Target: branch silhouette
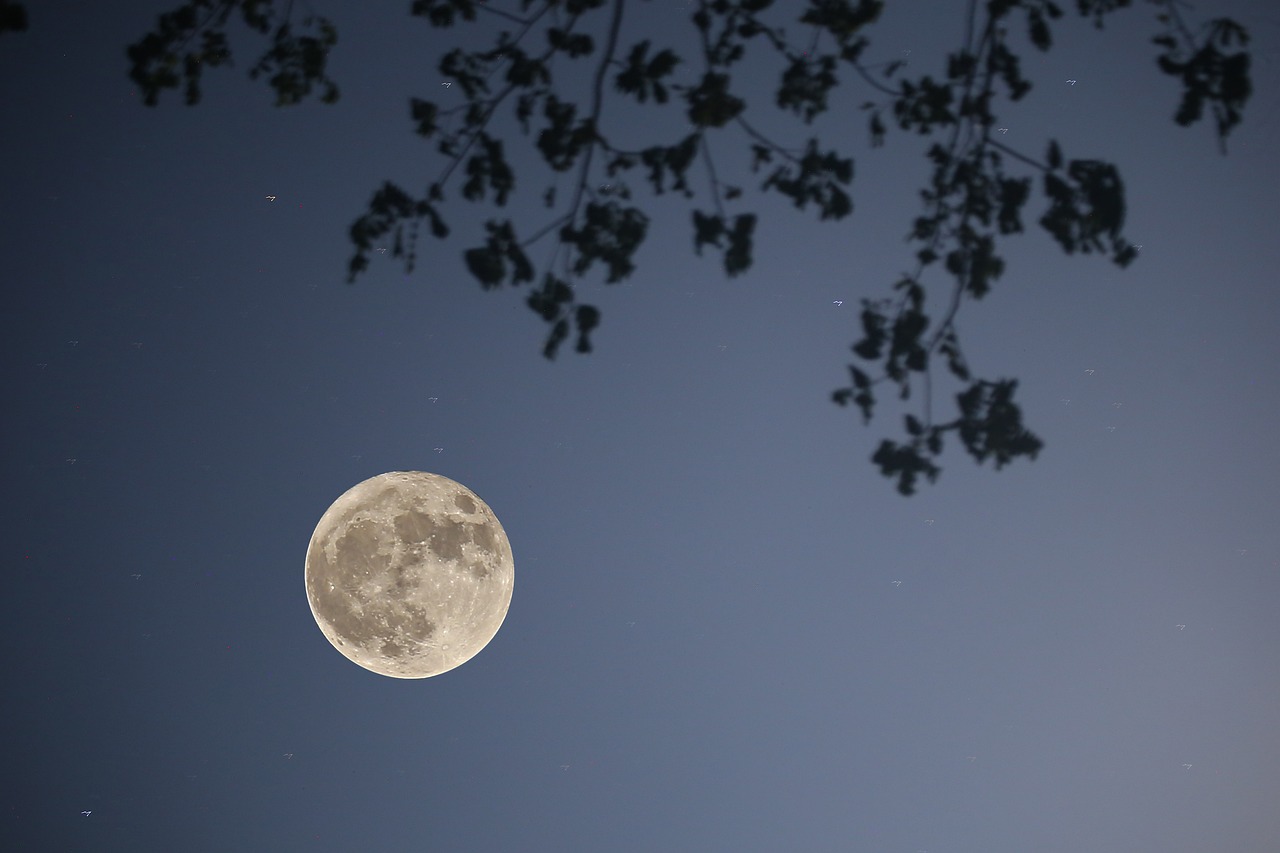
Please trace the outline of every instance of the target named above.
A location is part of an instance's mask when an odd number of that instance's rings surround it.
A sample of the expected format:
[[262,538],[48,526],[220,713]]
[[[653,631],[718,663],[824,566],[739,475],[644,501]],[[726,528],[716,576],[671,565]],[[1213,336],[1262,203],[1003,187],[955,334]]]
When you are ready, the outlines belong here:
[[[893,284],[894,297],[861,300],[862,337],[851,349],[862,362],[882,365],[878,376],[849,364],[850,384],[832,392],[834,403],[858,406],[865,425],[872,419],[876,386],[892,382],[906,401],[917,373],[925,386],[923,412],[905,415],[906,443],[884,439],[871,459],[904,496],[913,494],[920,475],[936,482],[944,434],[953,431],[978,464],[991,459],[997,470],[1019,457],[1036,458],[1044,443],[1023,425],[1014,380],[972,378],[954,322],[965,296],[979,301],[1004,271],[998,240],[1023,231],[1023,212],[1037,179],[1046,205],[1038,221],[1067,254],[1103,254],[1123,269],[1137,254],[1125,235],[1125,188],[1115,165],[1094,159],[1066,159],[1056,139],[1048,141],[1042,161],[993,137],[998,100],[1019,101],[1032,90],[1008,41],[1009,26],[1022,25],[1036,50],[1052,49],[1052,24],[1065,14],[1053,0],[967,0],[965,41],[947,58],[944,78],[902,76],[905,60],[867,64],[868,30],[880,17],[884,0],[810,0],[799,21],[814,28],[809,49],[801,53],[758,17],[774,0],[700,0],[690,20],[699,33],[701,69],[687,85],[671,80],[683,58],[646,40],[622,48],[621,27],[629,0],[520,0],[518,14],[472,0],[415,0],[410,13],[444,29],[482,16],[516,25],[485,52],[449,51],[437,67],[466,94],[466,105],[444,110],[430,100],[411,97],[409,109],[417,134],[432,140],[449,163],[419,198],[386,181],[350,228],[349,284],[367,269],[374,243],[391,234],[394,256],[414,270],[419,225],[425,220],[438,240],[451,233],[439,209],[449,177],[465,159],[464,199],[505,206],[515,183],[500,140],[487,132],[491,118],[510,98],[525,137],[536,114],[541,120],[535,146],[554,173],[575,172],[568,208],[523,241],[511,220],[488,219],[484,243],[463,252],[468,270],[485,290],[534,282],[538,275],[525,250],[555,230],[558,240],[526,302],[551,327],[542,352],[551,360],[573,331],[576,351],[587,354],[602,317],[596,306],[579,303],[570,279],[583,277],[599,261],[612,285],[634,273],[633,255],[646,239],[649,219],[631,200],[629,173],[638,168],[656,196],[673,190],[694,199],[686,176],[697,158],[704,164],[713,211],[691,210],[695,252],[715,247],[730,278],[751,268],[756,215],[726,215],[725,203],[742,197],[742,189],[718,179],[708,136],[734,126],[750,140],[753,175],[771,166],[758,189],[780,193],[802,211],[813,203],[821,220],[841,220],[852,212],[853,161],[810,137],[801,151],[785,149],[747,122],[745,102],[730,91],[731,71],[753,39],[786,61],[774,102],[807,125],[826,110],[840,70],[850,71],[873,92],[863,104],[872,147],[884,145],[891,121],[899,130],[933,138],[926,155],[934,169],[907,239],[917,246],[915,269]],[[268,75],[280,106],[299,103],[319,86],[323,102],[336,102],[339,89],[324,73],[337,30],[323,17],[307,16],[298,35],[289,24],[292,1],[278,18],[274,0],[189,0],[129,49],[130,75],[152,107],[163,90],[184,87],[187,105],[199,102],[201,69],[231,64],[223,27],[237,8],[249,28],[272,36],[272,45],[249,74]],[[1183,85],[1174,120],[1181,127],[1197,123],[1211,107],[1221,152],[1251,93],[1247,29],[1227,18],[1214,19],[1193,30],[1173,0],[1145,0],[1157,9],[1157,67]],[[682,102],[691,130],[668,144],[627,151],[598,126],[609,74],[616,94],[640,104]],[[587,16],[604,8],[612,14],[594,74],[586,114],[556,94],[550,66],[557,53],[574,60],[594,55],[597,42],[579,29]],[[931,369],[937,354],[967,389],[955,396],[958,417],[938,424],[933,419]],[[953,282],[940,323],[925,315],[925,276],[936,264]],[[1076,0],[1077,12],[1098,27],[1133,0]],[[529,46],[532,28],[545,21],[545,49]],[[461,113],[464,127],[442,132],[439,119]],[[824,36],[835,44],[832,52],[812,56]],[[542,196],[548,210],[557,204],[554,183]],[[598,151],[607,184],[592,176]],[[499,69],[505,69],[495,93],[488,83]]]

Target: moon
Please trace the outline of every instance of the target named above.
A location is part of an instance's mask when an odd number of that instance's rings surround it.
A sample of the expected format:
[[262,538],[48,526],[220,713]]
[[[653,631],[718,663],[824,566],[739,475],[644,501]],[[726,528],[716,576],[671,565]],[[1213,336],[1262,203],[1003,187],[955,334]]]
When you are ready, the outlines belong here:
[[414,471],[383,473],[355,485],[337,499],[322,516],[310,540],[305,561],[305,585],[312,614],[325,637],[345,657],[369,671],[394,678],[411,679],[432,677],[460,666],[481,651],[497,633],[509,609],[513,589],[514,562],[509,540],[492,509],[468,488],[440,474]]

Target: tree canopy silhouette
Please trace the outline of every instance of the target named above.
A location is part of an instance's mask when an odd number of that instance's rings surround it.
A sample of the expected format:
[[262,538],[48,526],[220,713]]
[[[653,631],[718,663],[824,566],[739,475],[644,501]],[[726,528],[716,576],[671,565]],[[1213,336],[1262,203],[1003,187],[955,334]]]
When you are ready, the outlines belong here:
[[[442,29],[483,16],[515,26],[486,51],[450,50],[437,66],[467,97],[465,106],[445,111],[428,99],[410,98],[409,111],[416,133],[437,143],[448,164],[420,198],[386,181],[352,225],[348,283],[366,269],[375,241],[393,234],[393,255],[414,269],[418,226],[425,220],[436,239],[451,233],[440,211],[448,178],[465,159],[464,199],[505,205],[516,183],[501,140],[487,132],[490,120],[509,99],[525,136],[537,117],[537,149],[554,173],[576,171],[572,193],[563,213],[523,240],[511,220],[487,220],[485,242],[464,252],[467,268],[484,289],[535,282],[526,303],[551,326],[542,353],[552,359],[572,331],[578,352],[587,353],[602,316],[594,305],[580,303],[569,279],[585,275],[598,260],[607,270],[606,283],[617,283],[634,273],[633,255],[644,242],[649,222],[622,177],[638,167],[656,195],[672,190],[694,198],[686,176],[699,157],[706,168],[712,210],[691,210],[695,251],[715,247],[730,278],[750,269],[755,214],[726,215],[725,204],[743,193],[717,177],[707,136],[732,125],[750,138],[753,175],[768,167],[758,189],[787,196],[800,211],[814,204],[821,220],[839,220],[851,213],[852,160],[810,138],[799,155],[776,144],[745,119],[745,102],[730,91],[731,71],[753,39],[785,60],[775,103],[807,124],[826,110],[841,69],[860,79],[872,94],[862,103],[872,146],[884,145],[889,125],[933,139],[926,152],[933,172],[907,239],[915,245],[915,270],[892,285],[894,296],[861,300],[861,338],[851,349],[866,368],[849,364],[850,385],[833,391],[834,403],[857,405],[865,425],[871,421],[876,385],[892,383],[906,401],[916,373],[925,385],[923,413],[905,415],[906,443],[884,439],[871,459],[904,496],[913,494],[920,474],[935,482],[945,433],[953,431],[978,464],[990,458],[997,470],[1020,456],[1036,457],[1044,443],[1023,425],[1014,379],[973,379],[953,322],[964,298],[981,299],[1005,270],[997,240],[1023,231],[1023,210],[1037,185],[1044,202],[1038,221],[1067,254],[1103,254],[1123,269],[1137,254],[1123,234],[1126,207],[1123,180],[1113,164],[1093,159],[1069,159],[1053,139],[1040,156],[1016,150],[995,137],[998,100],[1019,101],[1032,89],[1008,36],[1011,27],[1022,27],[1036,50],[1051,50],[1053,22],[1065,14],[1054,0],[967,0],[963,43],[947,56],[943,77],[900,75],[905,63],[868,64],[869,30],[884,9],[884,0],[809,0],[798,21],[813,28],[809,50],[802,52],[758,17],[774,0],[698,0],[689,20],[699,33],[704,70],[686,84],[673,82],[682,57],[645,39],[623,47],[621,28],[629,0],[518,0],[518,13],[474,0],[413,0],[411,13]],[[183,88],[187,105],[199,103],[202,70],[232,63],[225,28],[234,12],[272,43],[250,71],[251,78],[267,76],[279,106],[297,104],[317,91],[327,104],[340,96],[325,67],[338,35],[329,20],[313,15],[296,24],[270,0],[189,0],[128,49],[130,76],[152,107],[165,89]],[[1251,92],[1247,29],[1220,17],[1193,28],[1183,17],[1180,0],[1145,0],[1156,8],[1158,68],[1183,85],[1173,121],[1187,127],[1212,113],[1221,151]],[[691,129],[673,143],[629,151],[615,144],[599,123],[607,79],[622,99],[682,104]],[[549,63],[559,52],[574,60],[598,56],[586,109],[556,95]],[[957,418],[933,422],[930,371],[937,354],[967,389],[956,395]],[[940,323],[926,315],[924,276],[933,268],[951,279],[952,289]],[[1075,0],[1076,11],[1098,27],[1133,0]],[[524,249],[554,230],[561,244],[539,277]],[[610,13],[604,44],[580,30],[594,13]],[[462,110],[463,128],[444,133],[437,121]],[[611,184],[602,187],[591,171],[597,155]],[[815,52],[824,36],[835,44],[832,53]],[[557,204],[553,185],[543,195],[547,209]],[[496,93],[488,81],[505,64]],[[541,23],[541,42],[530,34]]]

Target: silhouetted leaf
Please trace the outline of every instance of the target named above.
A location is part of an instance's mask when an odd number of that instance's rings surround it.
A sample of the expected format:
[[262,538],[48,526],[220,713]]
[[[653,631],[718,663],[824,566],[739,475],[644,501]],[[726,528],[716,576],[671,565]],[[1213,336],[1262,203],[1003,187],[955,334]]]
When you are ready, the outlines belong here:
[[1061,152],[1056,140],[1051,140],[1047,152],[1047,159],[1051,169],[1060,169],[1062,165],[1062,157]]
[[21,4],[7,0],[0,0],[0,32],[9,31],[20,32],[28,30],[28,20],[26,10]]
[[695,252],[700,256],[702,246],[708,244],[720,246],[719,237],[725,231],[723,217],[714,215],[708,216],[695,209],[691,212],[695,228],[694,241]]
[[549,360],[554,359],[560,344],[568,337],[569,327],[568,320],[562,319],[555,322],[546,342],[544,346],[543,353],[544,357]]
[[578,353],[587,353],[593,351],[589,339],[589,333],[600,324],[600,313],[594,306],[586,305],[581,305],[576,308],[575,319],[579,334],[576,349]]
[[486,287],[493,287],[500,284],[505,275],[505,266],[500,255],[495,251],[489,248],[474,248],[464,252],[464,258],[467,266],[472,275]]
[[880,116],[879,112],[873,114],[870,120],[870,126],[871,143],[873,147],[879,147],[883,146],[886,129]]
[[1047,51],[1051,46],[1052,40],[1048,25],[1042,14],[1037,10],[1033,8],[1028,11],[1028,35],[1034,46],[1043,51]]
[[729,234],[729,246],[724,257],[724,265],[726,273],[730,278],[748,270],[751,264],[752,235],[757,217],[753,214],[741,214],[736,217],[733,230]]
[[417,126],[414,131],[425,138],[429,138],[439,129],[436,123],[438,108],[436,104],[416,98],[411,98],[411,117]]

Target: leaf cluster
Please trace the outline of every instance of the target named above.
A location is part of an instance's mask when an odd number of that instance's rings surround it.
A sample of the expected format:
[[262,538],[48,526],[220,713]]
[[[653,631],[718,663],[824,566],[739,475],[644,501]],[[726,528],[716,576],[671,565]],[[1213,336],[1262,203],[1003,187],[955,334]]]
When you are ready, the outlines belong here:
[[[351,228],[350,282],[368,266],[368,254],[383,236],[394,233],[394,255],[413,269],[418,224],[425,219],[437,239],[450,234],[438,208],[452,170],[464,166],[463,198],[505,206],[517,180],[488,126],[501,104],[511,101],[520,127],[554,175],[572,174],[567,210],[525,240],[509,220],[488,220],[484,242],[463,253],[469,271],[485,289],[532,283],[538,276],[524,249],[548,234],[557,235],[556,251],[526,303],[551,327],[542,352],[549,359],[576,329],[578,352],[588,352],[601,319],[598,308],[579,304],[571,278],[585,276],[599,260],[611,285],[631,276],[650,221],[632,200],[631,172],[657,196],[671,189],[691,199],[690,170],[701,158],[714,211],[691,210],[694,249],[718,248],[728,277],[750,269],[757,216],[725,209],[743,190],[718,180],[709,139],[732,128],[750,137],[753,176],[770,166],[758,189],[788,197],[799,211],[815,205],[820,220],[840,220],[852,213],[853,160],[811,138],[799,152],[777,144],[747,122],[747,103],[732,90],[733,70],[753,41],[785,59],[774,104],[808,124],[825,109],[845,70],[874,92],[864,104],[872,147],[884,144],[891,128],[933,138],[926,155],[933,169],[906,240],[915,245],[916,268],[896,281],[893,298],[862,301],[861,338],[850,348],[862,362],[880,365],[849,365],[851,384],[832,393],[836,404],[857,406],[869,424],[880,383],[893,383],[906,401],[917,378],[925,384],[924,412],[905,416],[906,443],[884,440],[871,459],[904,495],[912,494],[920,477],[936,480],[943,434],[953,430],[976,463],[992,460],[997,470],[1020,456],[1034,459],[1044,444],[1023,426],[1014,379],[975,379],[964,356],[954,320],[963,301],[982,299],[1005,271],[1000,241],[1024,230],[1024,211],[1038,185],[1045,204],[1036,221],[1067,254],[1106,254],[1121,268],[1135,260],[1136,251],[1124,235],[1125,189],[1115,165],[1093,158],[1066,159],[1056,140],[1048,140],[1044,161],[1004,144],[996,131],[998,103],[1023,99],[1032,90],[1007,34],[1020,25],[1034,49],[1049,51],[1062,9],[1054,0],[968,0],[966,41],[946,60],[945,76],[904,74],[905,60],[869,66],[867,31],[884,9],[883,0],[810,0],[799,20],[835,43],[832,53],[812,57],[789,46],[784,33],[758,18],[773,0],[701,0],[691,19],[701,38],[701,70],[688,85],[672,80],[683,59],[646,39],[624,48],[619,42],[625,0],[520,0],[523,17],[468,0],[414,0],[411,13],[444,28],[486,13],[518,23],[490,51],[450,51],[438,69],[459,85],[467,103],[446,109],[425,98],[410,99],[410,117],[416,132],[436,145],[449,164],[420,199],[386,182]],[[1214,19],[1196,36],[1181,18],[1176,0],[1146,0],[1160,9],[1159,68],[1184,87],[1175,122],[1191,125],[1213,108],[1220,145],[1238,122],[1251,90],[1246,30],[1229,19]],[[184,56],[189,104],[198,99],[198,67],[230,61],[219,28],[237,6],[251,27],[267,33],[270,0],[191,0],[129,51],[149,102],[178,83],[178,52],[199,32],[202,46]],[[630,151],[616,144],[599,124],[607,79],[614,93],[641,106],[681,102],[690,129],[672,142]],[[318,41],[285,49],[288,25],[277,26],[270,67],[294,69],[271,78],[285,104],[305,96],[336,36],[323,20]],[[936,353],[965,389],[954,396],[958,416],[940,424],[932,419],[931,369]],[[585,106],[563,100],[555,91],[552,62],[559,55],[569,62],[569,74],[592,82]],[[926,283],[933,268],[952,285],[940,317],[926,314]],[[1097,26],[1132,0],[1076,0],[1077,11]],[[582,31],[587,14],[612,9],[603,46]],[[459,113],[463,128],[445,133],[440,119]],[[529,33],[546,15],[551,19],[540,44]],[[542,195],[547,209],[557,205],[555,184]],[[591,170],[599,155],[604,175]]]
[[274,0],[189,0],[176,10],[158,16],[156,29],[127,48],[131,80],[139,86],[146,106],[157,106],[162,90],[183,88],[185,104],[196,105],[202,97],[201,82],[203,69],[232,66],[232,56],[224,30],[233,12],[238,9],[245,25],[261,34],[271,33],[271,45],[249,72],[251,80],[265,77],[276,92],[276,107],[298,104],[318,86],[323,87],[322,101],[335,104],[340,94],[337,85],[325,75],[327,55],[338,39],[335,27],[324,17],[310,16],[302,20],[302,28],[313,28],[315,33],[296,33],[287,18],[275,24]]

